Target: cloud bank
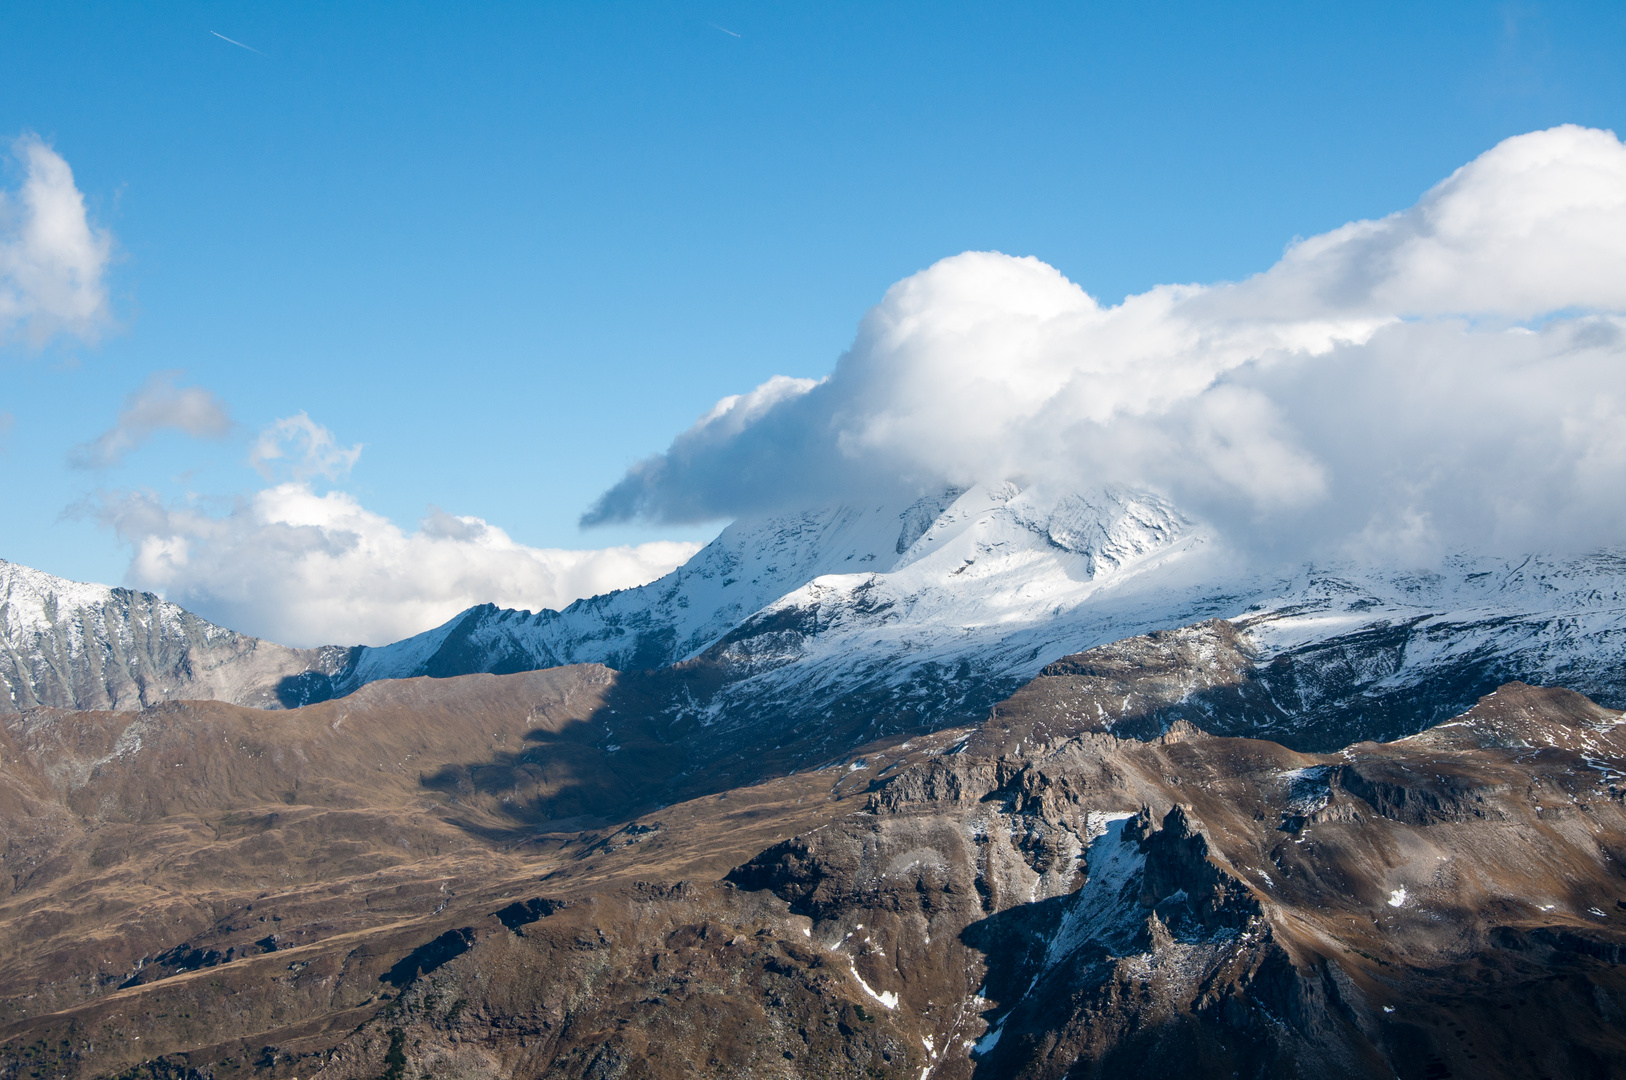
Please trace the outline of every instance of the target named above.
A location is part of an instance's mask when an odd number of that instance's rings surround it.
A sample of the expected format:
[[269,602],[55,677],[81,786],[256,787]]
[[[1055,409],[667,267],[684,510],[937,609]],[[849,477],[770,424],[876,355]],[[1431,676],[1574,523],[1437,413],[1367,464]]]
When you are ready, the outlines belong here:
[[232,424],[224,403],[210,391],[200,387],[179,387],[174,384],[179,372],[156,372],[133,394],[129,396],[113,427],[90,442],[78,445],[69,454],[69,463],[78,468],[106,468],[119,464],[127,454],[143,445],[158,431],[168,429],[181,431],[192,436],[219,438],[229,433]]
[[1296,558],[1329,554],[1426,561],[1447,550],[1568,550],[1626,542],[1626,211],[1626,148],[1612,133],[1567,126],[1508,139],[1448,177],[1408,210],[1293,243],[1274,267],[1239,283],[1160,286],[1106,307],[1042,261],[976,251],[949,258],[893,286],[861,322],[853,345],[823,382],[777,377],[748,394],[727,398],[663,452],[639,463],[583,516],[584,524],[634,519],[685,523],[878,492],[1023,477],[1086,487],[1116,482],[1158,490],[1216,525],[1238,548]]
[[17,338],[37,347],[60,333],[93,342],[112,322],[104,276],[113,250],[111,236],[90,224],[70,167],[55,151],[34,136],[25,136],[12,143],[10,157],[23,176],[16,191],[0,190],[0,344]]
[[479,518],[432,511],[410,533],[341,491],[316,492],[310,477],[342,478],[359,455],[360,447],[340,449],[331,433],[302,413],[276,422],[255,443],[252,460],[276,480],[220,514],[166,504],[150,491],[106,496],[94,512],[134,549],[127,582],[154,591],[223,625],[291,645],[386,644],[439,624],[472,605],[489,602],[517,608],[562,608],[575,599],[649,582],[689,559],[699,544],[659,542],[594,550],[543,549],[526,546]]

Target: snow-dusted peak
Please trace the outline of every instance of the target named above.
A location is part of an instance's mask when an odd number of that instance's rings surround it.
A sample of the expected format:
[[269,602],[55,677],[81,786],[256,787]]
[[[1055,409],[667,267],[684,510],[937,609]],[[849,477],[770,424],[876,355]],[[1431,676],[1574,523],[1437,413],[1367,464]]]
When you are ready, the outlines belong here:
[[603,663],[622,669],[656,668],[694,656],[773,601],[824,575],[886,573],[909,558],[906,553],[962,492],[954,491],[912,500],[858,502],[737,520],[681,567],[647,585],[578,601],[562,611],[510,611],[488,606],[468,610],[440,627],[387,646],[362,650],[357,665],[340,684],[341,693],[376,679],[479,670],[517,670],[571,663]]
[[[87,617],[92,623],[100,620],[108,607],[115,604],[115,590],[107,586],[73,581],[0,559],[0,641],[13,650],[27,649],[41,635],[66,633],[78,640],[84,629]],[[186,614],[183,609],[149,594],[128,594],[148,601],[153,615],[175,624]]]
[[1014,611],[1076,601],[1111,573],[1179,544],[1193,532],[1187,522],[1157,496],[1117,490],[1051,494],[1004,481],[904,500],[854,503],[736,521],[682,567],[648,585],[576,602],[562,612],[518,612],[478,607],[423,635],[364,652],[339,689],[346,691],[373,679],[594,662],[624,669],[656,668],[697,656],[761,613],[806,605],[813,593],[826,596],[885,582],[887,591],[929,598],[934,613],[922,632],[1012,618]]
[[645,589],[660,593],[676,588],[688,593],[692,604],[703,593],[735,589],[729,600],[748,605],[750,610],[816,577],[830,573],[888,571],[899,562],[919,531],[923,531],[941,512],[944,498],[917,500],[903,506],[881,502],[840,505],[734,522],[690,561]]
[[1068,623],[1087,625],[1091,635],[1132,607],[1173,614],[1165,605],[1144,595],[1144,583],[1161,592],[1169,581],[1165,569],[1205,548],[1206,535],[1157,496],[1118,489],[1086,493],[1047,491],[1008,483],[975,486],[959,494],[890,569],[821,575],[773,600],[722,640],[719,656],[741,670],[770,671],[794,662],[860,670],[883,656],[898,680],[907,680],[922,663],[953,669],[1021,641],[1022,664],[1034,662],[1033,641],[1052,636],[1071,645],[1075,635]]
[[56,626],[59,611],[71,611],[104,604],[111,600],[111,590],[104,586],[74,582],[0,559],[0,638],[14,648],[22,644],[24,637]]
[[1114,486],[1088,492],[1026,487],[1010,481],[994,485],[980,485],[944,496],[946,503],[897,561],[899,568],[927,558],[969,531],[992,533],[1011,523],[1060,550],[1085,558],[1087,577],[1117,569],[1140,557],[1170,546],[1193,530],[1194,524],[1158,495]]
[[312,669],[331,670],[342,663],[347,650],[293,650],[221,628],[153,594],[72,581],[0,559],[0,713],[42,705],[75,708],[133,708],[172,698],[215,698],[267,706],[285,703],[278,694],[286,681]]

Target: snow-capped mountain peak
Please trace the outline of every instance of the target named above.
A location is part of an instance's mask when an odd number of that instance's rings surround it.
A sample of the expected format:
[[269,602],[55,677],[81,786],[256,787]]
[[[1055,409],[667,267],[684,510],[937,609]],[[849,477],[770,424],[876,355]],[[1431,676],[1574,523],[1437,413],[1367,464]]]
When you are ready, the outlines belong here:
[[288,704],[277,696],[284,682],[308,671],[336,672],[346,661],[348,649],[294,650],[219,627],[151,593],[76,582],[0,559],[0,713],[41,705],[91,709],[130,709],[177,697],[222,698],[263,705]]
[[698,656],[760,615],[804,603],[806,595],[831,595],[857,589],[941,593],[941,598],[962,605],[977,622],[1005,621],[1036,604],[1053,604],[1058,598],[1040,582],[1052,570],[1068,596],[1092,590],[1103,576],[1195,536],[1192,525],[1158,496],[1118,490],[1053,495],[1008,482],[943,492],[907,502],[851,504],[736,521],[685,565],[649,585],[579,601],[563,611],[519,612],[480,607],[422,635],[383,648],[366,650],[339,688],[341,692],[378,678],[477,670],[500,671],[592,661],[623,669],[656,668]]

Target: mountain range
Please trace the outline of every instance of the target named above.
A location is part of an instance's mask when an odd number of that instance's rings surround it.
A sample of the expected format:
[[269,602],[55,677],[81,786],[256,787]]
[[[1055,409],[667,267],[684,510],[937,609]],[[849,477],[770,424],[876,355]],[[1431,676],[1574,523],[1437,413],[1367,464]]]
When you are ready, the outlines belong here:
[[1258,733],[1311,749],[1362,737],[1399,737],[1461,711],[1510,678],[1566,686],[1614,706],[1626,703],[1626,558],[1607,552],[1586,557],[1450,558],[1424,572],[1338,562],[1261,572],[1232,559],[1215,536],[1157,496],[1127,491],[1055,492],[1007,483],[945,492],[905,504],[856,504],[735,522],[681,568],[652,583],[537,612],[477,606],[432,629],[390,645],[294,650],[225,630],[148,594],[76,584],[0,562],[0,707],[135,708],[161,700],[209,698],[262,707],[290,707],[350,694],[376,680],[513,672],[584,663],[664,675],[646,681],[668,723],[729,731],[816,726],[863,714],[863,730],[826,732],[832,753],[851,740],[975,719],[1058,658],[1119,639],[1217,617],[1231,619],[1250,643],[1260,691],[1211,722],[1232,733]]
[[1626,1074],[1626,558],[1455,557],[1425,572],[1345,563],[1258,571],[1163,498],[1117,489],[1079,494],[1004,484],[736,522],[684,566],[654,583],[538,613],[476,606],[433,630],[384,647],[288,648],[221,628],[151,594],[72,583],[5,562],[0,569],[0,1080],[117,1077],[139,1080],[905,1076],[922,1080],[1090,1077],[1606,1077]]

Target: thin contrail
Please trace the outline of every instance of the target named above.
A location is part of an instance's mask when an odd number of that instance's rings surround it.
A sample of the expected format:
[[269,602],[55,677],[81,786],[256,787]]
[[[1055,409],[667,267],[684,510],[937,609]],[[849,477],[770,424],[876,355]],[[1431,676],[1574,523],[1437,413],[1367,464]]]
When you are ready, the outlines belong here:
[[709,26],[722,32],[741,39],[743,35],[742,35],[726,28],[720,26],[714,23],[708,23]]
[[258,55],[265,56],[261,51],[211,30],[210,33],[220,39],[234,45],[252,52],[254,52]]

